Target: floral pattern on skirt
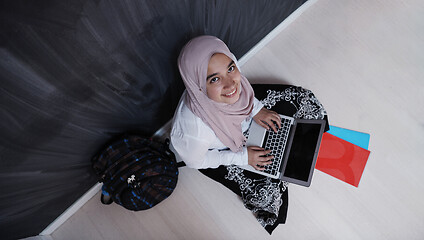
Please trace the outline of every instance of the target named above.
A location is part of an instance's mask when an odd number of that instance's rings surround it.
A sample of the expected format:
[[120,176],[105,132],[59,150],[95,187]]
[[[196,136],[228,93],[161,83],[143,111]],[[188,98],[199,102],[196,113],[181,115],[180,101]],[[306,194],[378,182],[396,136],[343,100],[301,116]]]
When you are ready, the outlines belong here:
[[[284,181],[263,176],[240,168],[234,165],[229,166],[221,166],[215,169],[205,169],[199,170],[204,174],[225,186],[241,197],[245,207],[251,211],[261,225],[271,234],[274,229],[280,224],[285,222],[287,214],[288,204],[288,183]],[[305,119],[327,119],[327,114],[322,105],[310,90],[295,86],[287,85],[268,85],[258,84],[253,86],[255,92],[255,96],[263,103],[266,108],[288,116]],[[328,131],[328,121],[326,128]]]

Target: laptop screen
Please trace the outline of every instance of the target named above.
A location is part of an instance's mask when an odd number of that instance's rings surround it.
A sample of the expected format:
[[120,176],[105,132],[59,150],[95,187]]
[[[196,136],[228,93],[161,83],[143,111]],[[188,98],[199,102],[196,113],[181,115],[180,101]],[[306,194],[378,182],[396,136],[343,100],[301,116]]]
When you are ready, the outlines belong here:
[[316,149],[321,129],[321,124],[306,123],[302,123],[298,122],[295,132],[293,141],[284,174],[285,177],[296,179],[307,182],[309,180],[310,172],[313,171],[314,166],[313,162]]

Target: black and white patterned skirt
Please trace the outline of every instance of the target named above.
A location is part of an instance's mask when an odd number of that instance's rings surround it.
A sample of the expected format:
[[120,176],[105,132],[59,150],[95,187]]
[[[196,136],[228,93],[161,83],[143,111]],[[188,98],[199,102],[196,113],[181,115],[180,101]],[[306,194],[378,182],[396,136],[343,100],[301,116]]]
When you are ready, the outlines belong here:
[[[265,177],[249,171],[246,171],[234,165],[229,166],[223,166],[213,169],[201,169],[200,172],[225,186],[241,197],[244,206],[252,212],[258,221],[266,230],[270,234],[280,224],[285,223],[287,215],[288,205],[288,184],[287,182]],[[322,105],[311,91],[300,87],[289,85],[278,85],[259,84],[252,85],[255,92],[255,97],[259,99],[264,105],[268,109],[272,110],[284,115],[291,116],[298,119],[323,119],[327,120],[326,131],[328,130],[328,122],[326,112]]]

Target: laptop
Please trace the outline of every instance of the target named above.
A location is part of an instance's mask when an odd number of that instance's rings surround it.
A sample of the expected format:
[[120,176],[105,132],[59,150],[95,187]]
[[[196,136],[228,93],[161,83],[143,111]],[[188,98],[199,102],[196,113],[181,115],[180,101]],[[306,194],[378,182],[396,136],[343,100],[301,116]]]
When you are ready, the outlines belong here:
[[274,156],[272,163],[266,166],[264,170],[259,171],[249,165],[239,166],[243,169],[276,179],[278,179],[303,186],[308,187],[310,186],[320,145],[326,122],[325,120],[319,120],[297,119],[280,114],[282,122],[277,134],[272,129],[267,130],[253,121],[250,127],[246,146],[259,146],[266,149],[271,149],[270,155]]

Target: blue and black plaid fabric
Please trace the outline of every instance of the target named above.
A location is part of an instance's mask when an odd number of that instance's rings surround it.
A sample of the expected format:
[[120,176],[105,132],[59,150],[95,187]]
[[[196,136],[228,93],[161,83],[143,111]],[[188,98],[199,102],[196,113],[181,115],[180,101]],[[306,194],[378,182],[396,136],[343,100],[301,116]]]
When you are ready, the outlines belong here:
[[172,193],[176,186],[179,173],[174,154],[168,148],[167,144],[153,141],[149,139],[134,135],[129,135],[118,139],[105,147],[101,152],[92,159],[93,169],[99,177],[99,182],[104,182],[103,191],[108,193],[116,204],[121,205],[127,209],[135,211],[149,209],[165,199]]

